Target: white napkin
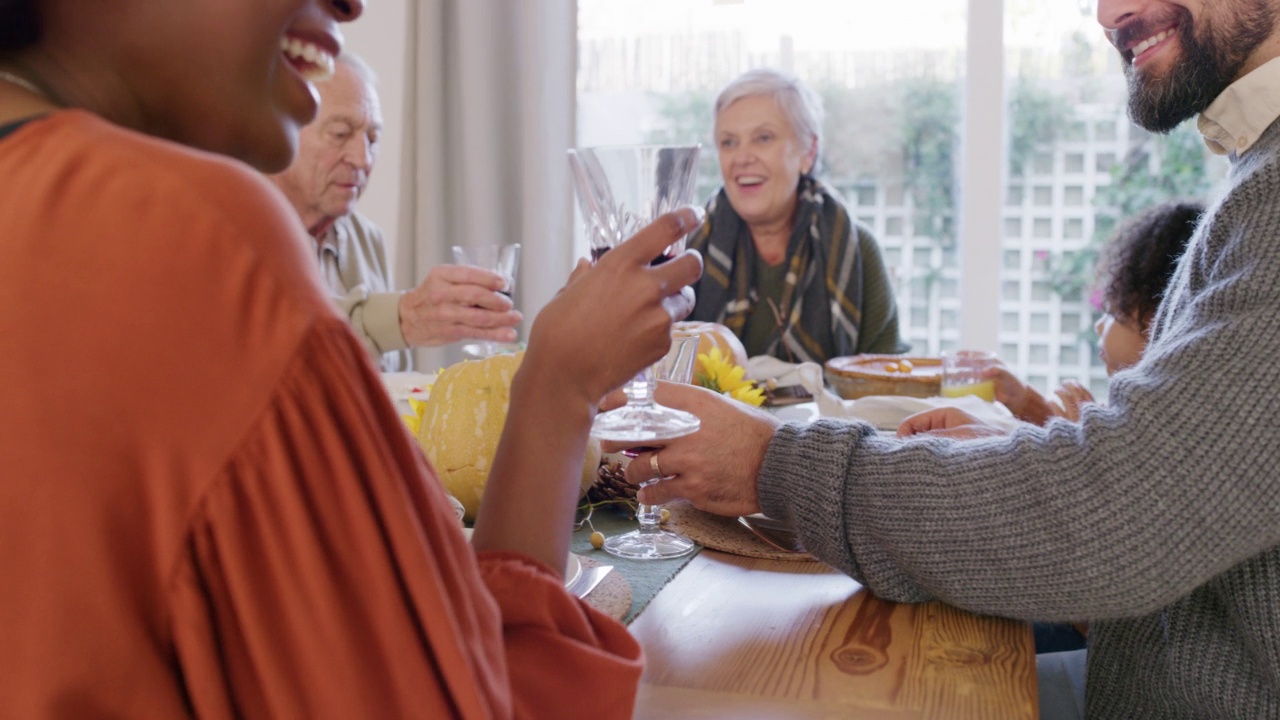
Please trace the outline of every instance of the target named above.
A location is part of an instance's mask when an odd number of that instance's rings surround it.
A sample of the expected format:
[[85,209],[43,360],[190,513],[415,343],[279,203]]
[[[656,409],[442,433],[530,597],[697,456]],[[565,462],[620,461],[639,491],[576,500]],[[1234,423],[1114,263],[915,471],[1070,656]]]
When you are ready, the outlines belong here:
[[765,355],[748,358],[745,368],[747,378],[758,381],[774,379],[779,387],[800,384],[797,372],[802,365],[783,361],[774,357]]
[[904,418],[913,414],[933,408],[951,406],[959,408],[979,419],[1010,430],[1020,422],[1001,403],[990,403],[972,395],[955,398],[934,397],[922,398],[899,396],[870,396],[852,400],[843,399],[825,387],[822,367],[816,363],[802,363],[788,373],[794,375],[796,383],[801,384],[814,395],[820,417],[854,418],[870,422],[880,430],[896,430]]

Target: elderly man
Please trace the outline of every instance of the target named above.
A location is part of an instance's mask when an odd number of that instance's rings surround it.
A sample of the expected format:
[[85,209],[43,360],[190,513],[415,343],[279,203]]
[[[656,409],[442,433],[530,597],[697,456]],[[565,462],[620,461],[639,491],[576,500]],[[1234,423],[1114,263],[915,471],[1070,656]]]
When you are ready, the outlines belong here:
[[375,166],[382,120],[373,72],[356,55],[339,55],[333,79],[318,85],[321,101],[318,117],[300,132],[298,153],[291,167],[271,178],[290,201],[314,240],[323,279],[355,331],[384,371],[409,369],[408,347],[441,345],[468,338],[505,342],[514,342],[521,317],[508,297],[500,293],[507,281],[496,273],[474,267],[443,265],[433,268],[419,286],[406,292],[393,292],[381,230],[353,209]]
[[[1228,193],[1201,220],[1150,329],[1150,343],[1140,363],[1113,376],[1108,406],[1087,405],[1078,423],[1060,419],[1007,436],[976,437],[982,428],[956,427],[956,413],[935,411],[906,420],[897,439],[880,435],[868,424],[827,419],[807,425],[784,424],[694,387],[662,387],[657,400],[701,416],[702,431],[656,449],[664,480],[640,492],[648,504],[688,497],[697,507],[730,516],[761,512],[795,524],[806,548],[887,599],[908,602],[938,599],[973,611],[1030,620],[1090,621],[1085,700],[1089,718],[1280,718],[1280,405],[1271,394],[1280,380],[1280,112],[1280,0],[1098,0],[1097,18],[1121,56],[1130,89],[1130,114],[1142,127],[1164,133],[1196,115],[1207,144],[1232,164]],[[643,452],[627,471],[633,483],[650,474],[650,452]]]

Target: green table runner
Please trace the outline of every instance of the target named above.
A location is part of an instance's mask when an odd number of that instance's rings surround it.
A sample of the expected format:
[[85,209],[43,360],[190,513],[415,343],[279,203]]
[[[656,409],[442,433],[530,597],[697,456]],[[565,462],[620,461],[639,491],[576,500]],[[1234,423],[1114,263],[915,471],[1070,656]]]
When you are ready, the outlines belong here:
[[[591,526],[584,522],[583,527],[573,533],[570,550],[574,553],[614,567],[630,585],[632,592],[632,605],[622,620],[627,625],[643,610],[656,594],[662,588],[702,549],[698,545],[693,552],[683,556],[666,560],[632,560],[618,557],[592,547],[590,543]],[[599,508],[592,514],[591,522],[596,530],[608,537],[638,528],[636,520],[620,511],[606,508]]]

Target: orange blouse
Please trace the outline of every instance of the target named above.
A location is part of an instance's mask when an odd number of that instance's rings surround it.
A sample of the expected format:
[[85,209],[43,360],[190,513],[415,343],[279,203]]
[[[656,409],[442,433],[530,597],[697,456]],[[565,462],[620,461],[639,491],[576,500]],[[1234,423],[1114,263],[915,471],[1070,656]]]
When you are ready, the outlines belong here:
[[0,424],[0,715],[16,717],[460,717],[629,718],[641,669],[640,648],[623,626],[566,594],[555,572],[515,552],[475,555],[459,532],[440,486],[390,404],[361,346],[322,293],[299,221],[267,181],[237,163],[122,130],[84,112],[69,110],[34,120],[0,142],[0,249],[0,377],[5,383]]

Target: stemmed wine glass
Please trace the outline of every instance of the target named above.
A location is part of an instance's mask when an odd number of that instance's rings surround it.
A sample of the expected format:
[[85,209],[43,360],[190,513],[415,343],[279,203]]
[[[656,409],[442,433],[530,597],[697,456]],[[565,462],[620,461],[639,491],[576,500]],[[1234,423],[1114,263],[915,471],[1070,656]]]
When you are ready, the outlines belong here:
[[[700,145],[684,146],[621,146],[586,148],[568,151],[579,206],[588,230],[593,262],[663,214],[689,204],[692,198]],[[596,416],[591,435],[602,440],[626,443],[642,443],[679,437],[696,432],[700,425],[698,418],[689,413],[660,405],[653,400],[654,372],[651,366],[631,380],[624,389],[628,400],[627,405]],[[650,263],[659,264],[676,256],[685,249],[683,238]]]
[[[501,293],[511,298],[514,289],[521,247],[519,243],[493,244],[468,247],[452,245],[452,253],[456,264],[482,268],[495,272],[507,279],[507,283]],[[461,350],[469,356],[481,358],[488,357],[505,350],[506,346],[490,341],[464,344]]]
[[[694,542],[678,534],[660,528],[660,507],[638,503],[636,514],[640,527],[636,530],[606,538],[603,549],[614,555],[632,559],[663,559],[682,556],[692,551],[696,547]],[[695,333],[678,332],[673,336],[670,351],[652,368],[657,379],[687,384],[691,383],[700,336]],[[655,477],[640,484],[640,489],[659,481],[661,477]],[[640,451],[653,448],[635,448],[623,453],[632,456]]]

